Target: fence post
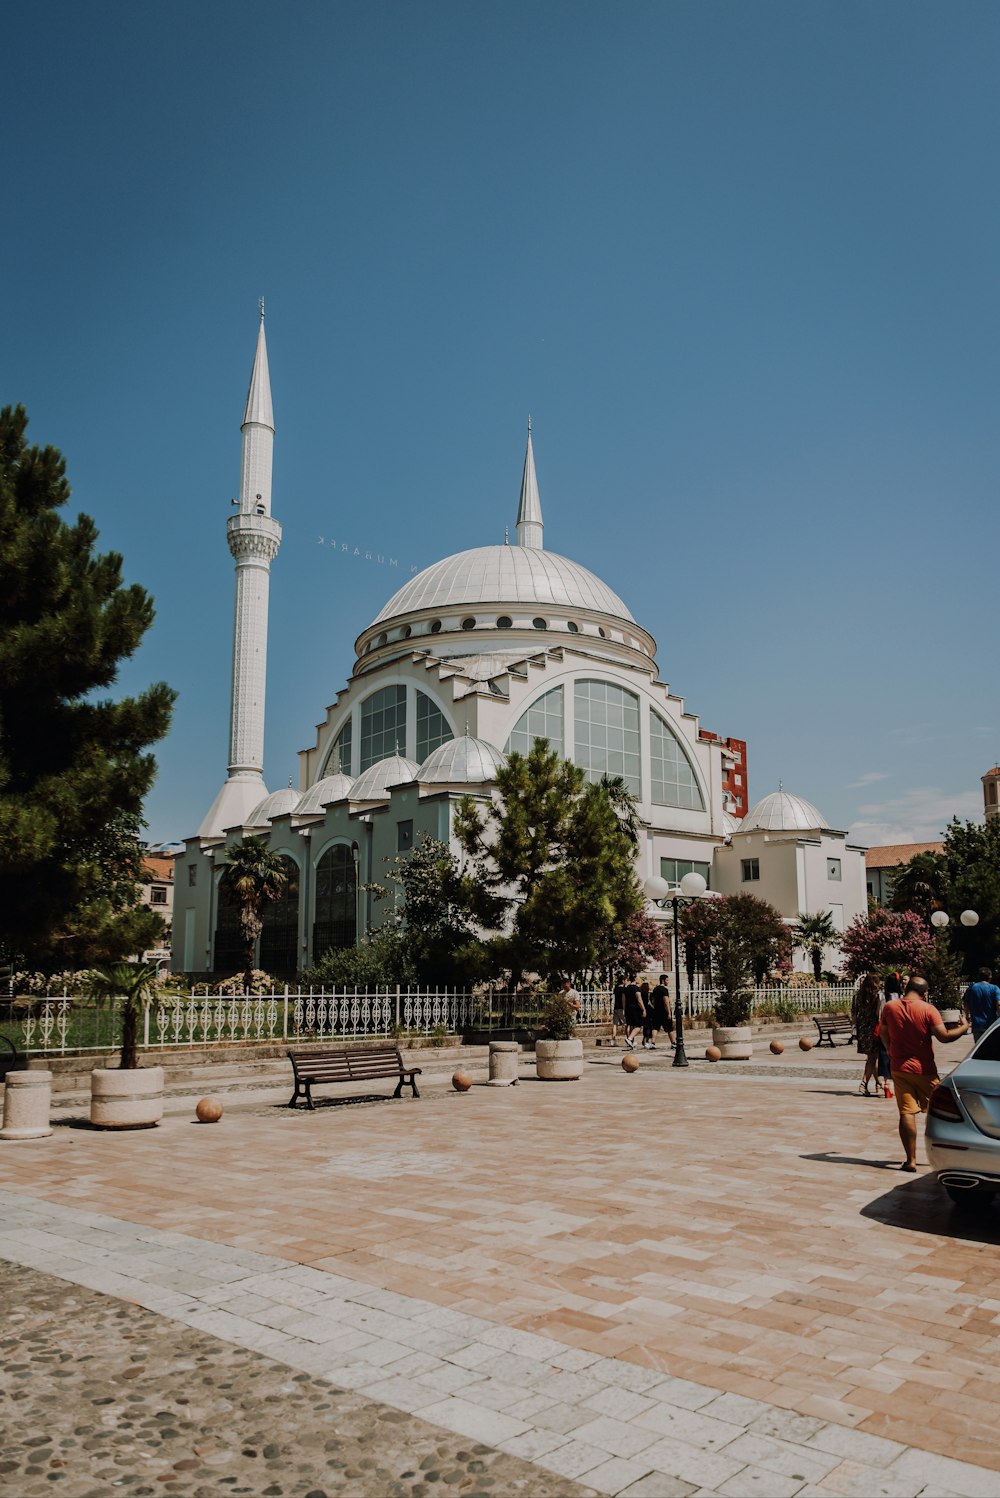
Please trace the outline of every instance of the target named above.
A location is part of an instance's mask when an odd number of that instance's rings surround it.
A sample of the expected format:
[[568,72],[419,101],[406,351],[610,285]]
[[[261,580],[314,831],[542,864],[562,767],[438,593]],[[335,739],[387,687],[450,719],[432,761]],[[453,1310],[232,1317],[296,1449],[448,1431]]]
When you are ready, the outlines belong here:
[[143,1044],[145,1048],[148,1048],[150,1043],[150,1005],[147,1003],[144,1009],[144,1035]]
[[283,1008],[283,1027],[282,1032],[283,1040],[287,1040],[288,1036],[288,1000],[289,996],[288,985],[284,985]]
[[401,1002],[400,985],[397,984],[395,990],[394,1022],[397,1029],[401,1028]]

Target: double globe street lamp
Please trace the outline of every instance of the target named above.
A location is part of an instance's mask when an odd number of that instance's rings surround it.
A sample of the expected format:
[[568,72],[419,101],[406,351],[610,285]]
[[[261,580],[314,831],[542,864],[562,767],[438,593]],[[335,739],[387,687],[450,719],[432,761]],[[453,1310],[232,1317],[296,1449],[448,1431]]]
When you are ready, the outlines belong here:
[[681,981],[679,919],[680,907],[707,895],[707,883],[702,875],[692,871],[683,876],[678,886],[674,886],[660,876],[652,876],[644,882],[644,892],[650,901],[663,909],[668,903],[672,908],[673,963],[675,979],[675,1001],[674,1005],[675,1045],[672,1066],[686,1068],[689,1064],[686,1054],[683,1029],[683,1008],[681,994]]

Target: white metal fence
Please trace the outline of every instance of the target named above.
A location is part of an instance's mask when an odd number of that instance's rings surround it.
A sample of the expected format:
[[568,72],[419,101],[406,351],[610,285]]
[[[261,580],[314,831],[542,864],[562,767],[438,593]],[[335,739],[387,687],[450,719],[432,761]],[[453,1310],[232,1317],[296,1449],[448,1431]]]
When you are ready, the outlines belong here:
[[[373,1038],[395,1035],[411,1040],[535,1028],[540,1004],[529,996],[490,990],[478,993],[449,988],[295,989],[288,987],[257,995],[209,993],[164,997],[140,1018],[140,1044],[149,1049]],[[65,994],[15,1001],[1,1027],[23,1054],[44,1055],[113,1051],[121,1044],[120,1001],[98,1007],[91,999]],[[812,1012],[850,1008],[854,993],[852,984],[822,987],[769,986],[755,990],[755,1009]],[[606,989],[581,990],[581,1024],[606,1024],[611,1018],[611,993]],[[685,1012],[692,1018],[713,1009],[721,994],[717,988],[695,988],[684,993]]]
[[[208,993],[164,997],[141,1016],[139,1042],[144,1048],[165,1048],[317,1040],[362,1039],[395,1035],[410,1039],[531,1028],[538,1019],[539,1003],[530,997],[494,991],[479,993],[447,988],[412,989],[399,987],[320,989],[285,988],[258,995]],[[121,1042],[121,1000],[99,1006],[89,999],[64,994],[16,1001],[3,1028],[23,1054],[46,1055],[113,1051]],[[610,1019],[610,993],[605,990],[581,991],[581,1023],[600,1023]]]

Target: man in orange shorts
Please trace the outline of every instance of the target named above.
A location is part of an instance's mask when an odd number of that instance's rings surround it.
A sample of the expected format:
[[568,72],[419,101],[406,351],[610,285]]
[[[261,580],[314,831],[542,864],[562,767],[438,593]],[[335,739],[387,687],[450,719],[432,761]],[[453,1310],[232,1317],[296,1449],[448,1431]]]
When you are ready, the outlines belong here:
[[895,997],[885,1004],[880,1020],[880,1031],[887,1044],[899,1116],[899,1135],[906,1155],[901,1170],[908,1173],[916,1172],[917,1115],[926,1113],[930,1096],[939,1082],[932,1040],[950,1044],[968,1032],[969,1025],[966,1019],[957,1028],[947,1029],[937,1008],[927,1001],[928,983],[921,977],[909,977],[903,996]]

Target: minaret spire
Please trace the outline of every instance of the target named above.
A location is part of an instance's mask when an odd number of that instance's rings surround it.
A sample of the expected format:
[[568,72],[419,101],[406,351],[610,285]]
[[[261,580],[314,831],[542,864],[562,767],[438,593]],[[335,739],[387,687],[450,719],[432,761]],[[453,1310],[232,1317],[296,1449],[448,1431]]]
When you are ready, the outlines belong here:
[[543,522],[533,452],[531,418],[529,414],[527,442],[517,524],[517,545],[524,547],[543,550]]
[[264,325],[264,311],[262,298],[257,344],[242,426],[241,482],[238,509],[227,521],[227,541],[236,566],[228,777],[199,829],[199,837],[220,837],[227,828],[244,825],[249,812],[268,793],[262,776],[269,584],[269,570],[281,543],[281,527],[270,515],[274,426]]

